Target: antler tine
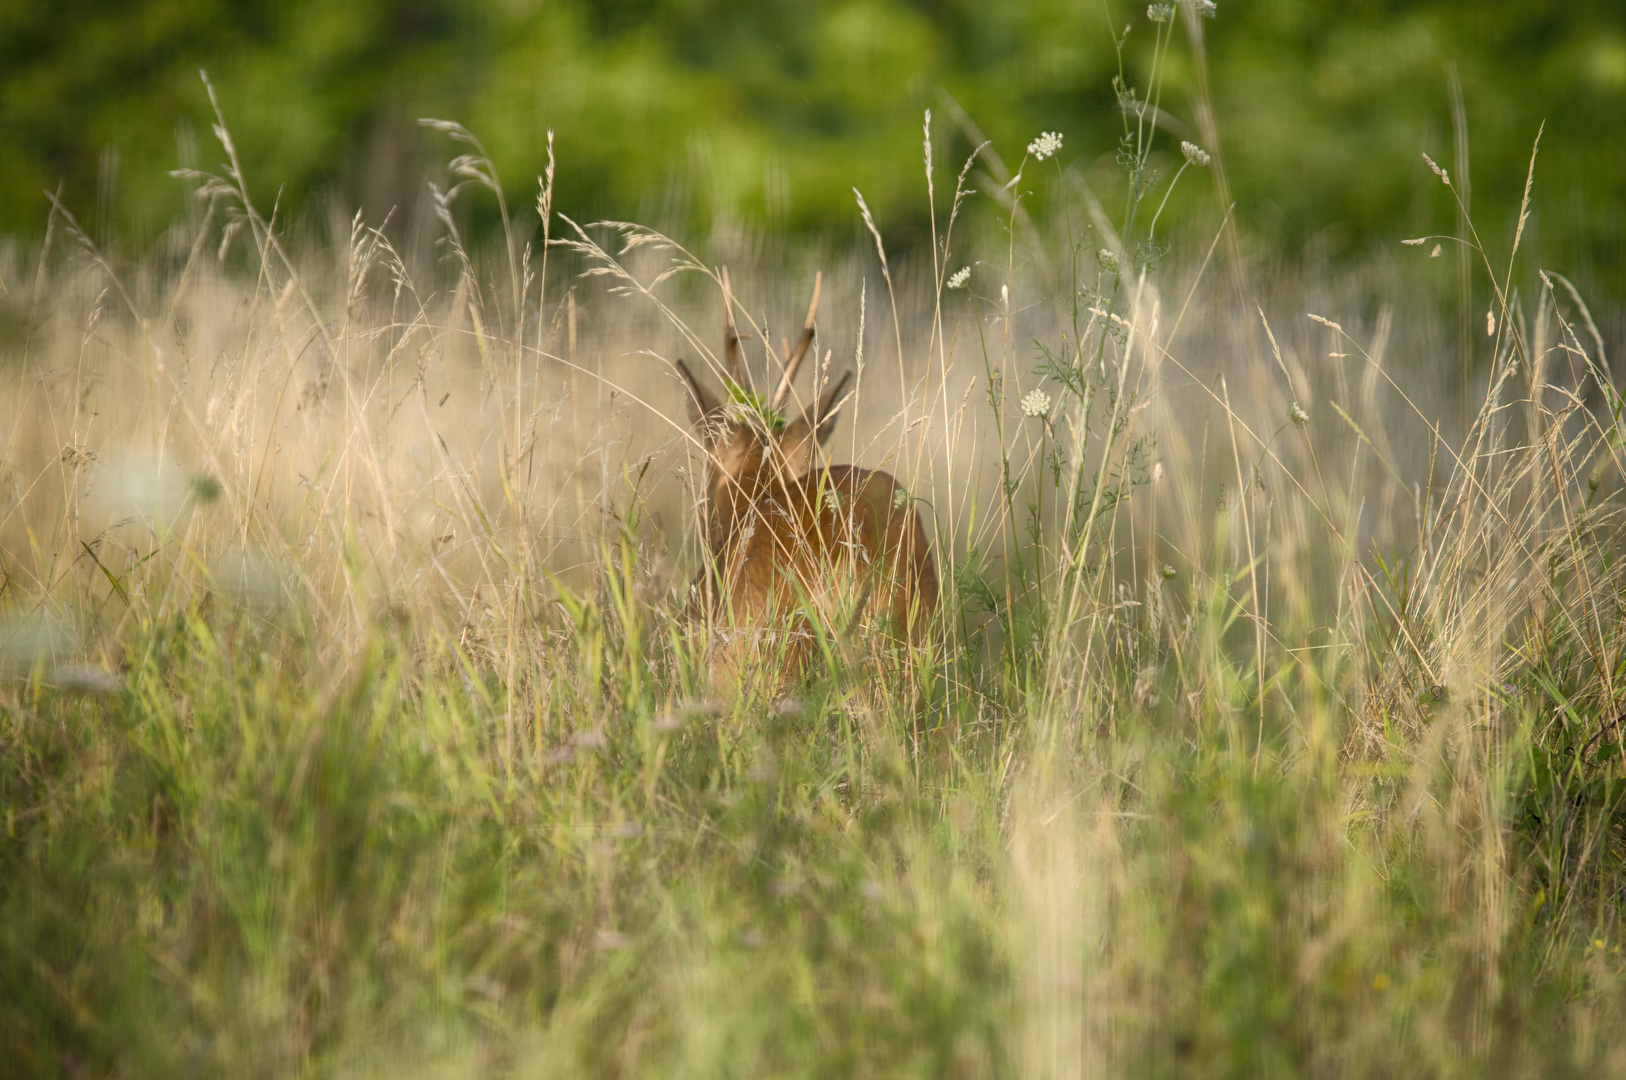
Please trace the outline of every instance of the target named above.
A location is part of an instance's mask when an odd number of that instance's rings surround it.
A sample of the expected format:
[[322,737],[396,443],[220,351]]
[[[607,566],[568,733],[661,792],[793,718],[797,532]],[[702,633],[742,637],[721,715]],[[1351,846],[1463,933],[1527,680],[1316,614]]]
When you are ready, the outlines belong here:
[[822,271],[816,274],[814,290],[804,325],[804,330],[795,350],[787,359],[782,379],[772,401],[772,408],[777,409],[782,405],[791,388],[792,382],[802,361],[806,354],[814,336],[814,321],[819,301],[822,283]]
[[732,311],[732,293],[728,269],[724,267],[721,272],[721,280],[723,291],[725,323],[725,360],[729,375],[744,389],[745,381],[739,346],[740,336],[737,330]]

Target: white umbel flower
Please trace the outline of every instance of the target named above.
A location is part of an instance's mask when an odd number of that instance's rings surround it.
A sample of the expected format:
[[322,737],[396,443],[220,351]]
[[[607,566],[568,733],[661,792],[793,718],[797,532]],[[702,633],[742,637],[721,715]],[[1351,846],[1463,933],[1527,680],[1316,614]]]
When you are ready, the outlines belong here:
[[1197,145],[1189,141],[1182,141],[1181,150],[1188,162],[1199,167],[1207,167],[1211,161],[1210,154]]
[[1162,23],[1171,21],[1174,17],[1175,12],[1174,5],[1169,3],[1154,3],[1147,8],[1147,18],[1154,23]]
[[1292,424],[1298,427],[1304,427],[1308,422],[1310,418],[1309,414],[1295,401],[1291,405],[1288,411],[1288,417]]
[[1208,18],[1214,18],[1217,13],[1217,8],[1214,0],[1194,0],[1194,9],[1198,15]]
[[1024,415],[1031,418],[1037,418],[1046,416],[1051,406],[1051,398],[1042,390],[1036,389],[1025,395],[1019,404]]
[[1105,248],[1101,248],[1097,254],[1098,262],[1102,269],[1108,272],[1117,271],[1119,264],[1118,256],[1112,250]]
[[946,283],[947,289],[956,290],[962,288],[967,284],[971,271],[970,266],[965,266],[949,277]]
[[1044,132],[1028,145],[1028,153],[1033,156],[1035,160],[1042,161],[1059,151],[1062,145],[1063,137],[1061,133],[1055,132]]

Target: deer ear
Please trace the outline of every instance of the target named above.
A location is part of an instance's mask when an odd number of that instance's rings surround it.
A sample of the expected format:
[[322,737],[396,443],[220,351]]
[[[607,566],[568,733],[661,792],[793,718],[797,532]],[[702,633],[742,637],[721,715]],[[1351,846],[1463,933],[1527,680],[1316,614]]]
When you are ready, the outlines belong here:
[[814,413],[817,441],[821,446],[826,443],[833,432],[836,420],[839,414],[838,410],[846,394],[847,388],[853,377],[852,372],[848,371],[826,393]]
[[688,388],[688,403],[692,422],[698,423],[704,416],[717,408],[717,401],[700,384],[683,360],[679,359],[674,365]]

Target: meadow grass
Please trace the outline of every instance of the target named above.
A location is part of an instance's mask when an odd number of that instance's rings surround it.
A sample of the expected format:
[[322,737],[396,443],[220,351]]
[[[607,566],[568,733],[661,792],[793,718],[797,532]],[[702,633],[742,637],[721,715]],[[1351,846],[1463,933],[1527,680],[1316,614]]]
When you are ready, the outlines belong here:
[[416,257],[358,219],[303,243],[250,203],[223,123],[226,172],[190,175],[203,208],[166,252],[126,267],[95,248],[62,207],[36,267],[3,282],[20,329],[5,355],[0,887],[0,1072],[17,1075],[1612,1075],[1626,1070],[1618,903],[1623,882],[1620,400],[1584,304],[1562,278],[1483,260],[1493,295],[1472,407],[1437,373],[1457,317],[1405,299],[1405,273],[1375,264],[1345,279],[1263,274],[1223,232],[1185,258],[1156,246],[1149,131],[1129,145],[1127,214],[1116,231],[1086,189],[1040,214],[990,151],[958,175],[1003,200],[1007,245],[954,239],[961,189],[943,196],[930,261],[858,252],[829,267],[817,376],[855,367],[860,385],[829,456],[892,470],[930,510],[944,599],[934,646],[906,656],[836,640],[816,674],[788,689],[767,678],[714,697],[685,604],[698,556],[692,507],[702,469],[670,360],[716,364],[721,317],[712,264],[728,259],[760,348],[795,321],[811,274],[771,246],[720,234],[707,261],[635,225],[578,228],[552,213],[546,176],[535,216],[479,251],[457,236],[457,199],[502,193],[484,149],[457,125],[436,125],[473,151],[450,168],[469,188],[435,192],[440,247]]

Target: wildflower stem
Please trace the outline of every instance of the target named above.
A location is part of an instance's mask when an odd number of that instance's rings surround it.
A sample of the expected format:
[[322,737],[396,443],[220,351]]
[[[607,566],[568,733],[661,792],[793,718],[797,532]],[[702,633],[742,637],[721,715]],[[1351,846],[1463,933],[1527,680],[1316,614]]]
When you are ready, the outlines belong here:
[[1182,163],[1175,176],[1171,181],[1148,229],[1148,243],[1152,241],[1155,236],[1156,225],[1170,196],[1184,171],[1191,165],[1189,160]]

